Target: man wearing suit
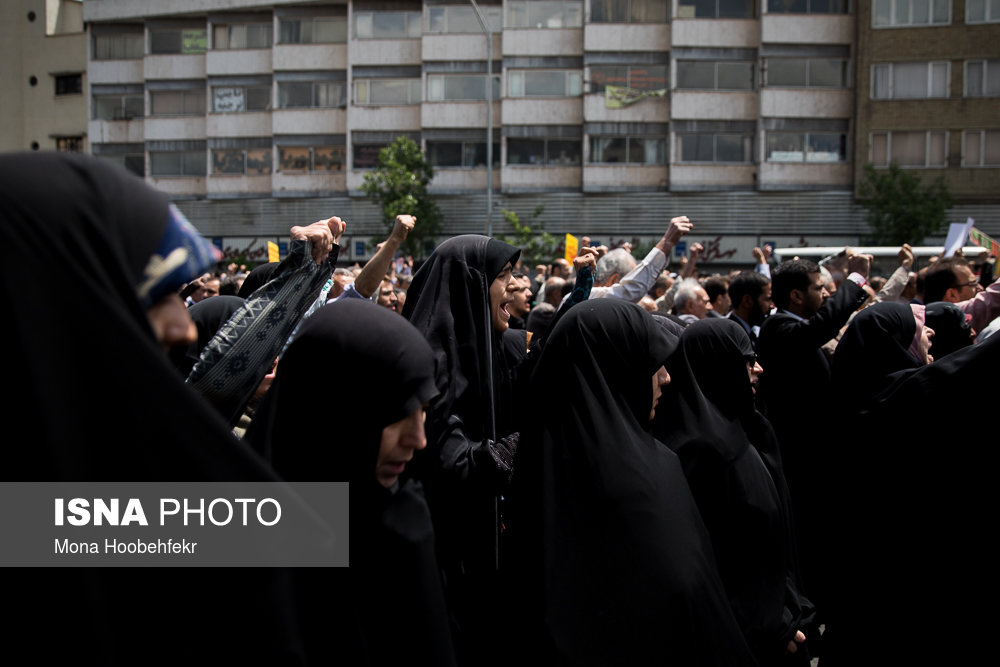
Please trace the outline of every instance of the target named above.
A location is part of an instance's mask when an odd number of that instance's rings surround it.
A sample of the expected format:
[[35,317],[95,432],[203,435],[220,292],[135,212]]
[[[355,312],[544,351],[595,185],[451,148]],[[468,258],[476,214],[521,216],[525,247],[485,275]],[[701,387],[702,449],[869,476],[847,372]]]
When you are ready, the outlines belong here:
[[732,305],[732,309],[727,316],[742,326],[750,338],[755,351],[757,347],[757,342],[760,326],[771,311],[773,307],[771,292],[771,281],[762,274],[756,271],[743,271],[735,276],[730,283],[728,289],[728,295]]
[[828,480],[824,480],[824,451],[831,443],[833,430],[823,410],[830,398],[831,370],[829,358],[822,348],[847,322],[852,313],[864,303],[868,296],[862,288],[866,283],[871,259],[870,255],[853,255],[848,262],[849,275],[831,298],[817,264],[807,260],[790,260],[779,265],[772,274],[772,297],[778,311],[763,321],[756,348],[762,369],[758,394],[777,435],[792,504],[806,592],[821,611],[828,593],[823,589],[831,567],[824,563],[824,523],[821,512],[830,504]]

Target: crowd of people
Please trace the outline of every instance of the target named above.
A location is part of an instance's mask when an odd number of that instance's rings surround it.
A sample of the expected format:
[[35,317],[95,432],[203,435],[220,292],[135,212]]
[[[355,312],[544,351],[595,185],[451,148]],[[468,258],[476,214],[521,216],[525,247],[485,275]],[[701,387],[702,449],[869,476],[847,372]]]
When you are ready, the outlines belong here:
[[[42,658],[85,664],[163,663],[507,665],[809,665],[886,665],[918,660],[949,665],[979,638],[978,601],[992,598],[990,416],[980,415],[998,368],[1000,291],[987,258],[942,257],[919,268],[908,244],[899,249],[899,268],[882,281],[871,275],[872,257],[846,252],[827,263],[776,258],[760,247],[745,270],[716,275],[698,271],[702,245],[693,242],[676,274],[667,267],[674,248],[694,227],[686,216],[674,217],[644,258],[583,240],[578,257],[524,268],[520,248],[476,234],[449,238],[417,265],[399,249],[419,220],[402,214],[366,265],[337,268],[338,242],[348,224],[337,216],[291,229],[288,257],[253,268],[219,265],[220,255],[163,196],[120,168],[85,155],[0,155],[4,292],[12,315],[4,328],[15,379],[4,409],[7,423],[25,425],[8,461],[8,481],[350,481],[350,568],[291,569],[84,568],[4,573],[13,615],[6,630]],[[41,620],[71,609],[75,621],[58,632]],[[19,289],[14,280],[30,275],[43,291]]]

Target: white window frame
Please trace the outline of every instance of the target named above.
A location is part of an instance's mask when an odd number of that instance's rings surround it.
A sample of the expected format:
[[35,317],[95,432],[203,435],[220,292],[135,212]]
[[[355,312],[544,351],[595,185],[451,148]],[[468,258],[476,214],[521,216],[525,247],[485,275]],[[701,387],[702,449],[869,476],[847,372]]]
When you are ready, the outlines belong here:
[[[988,88],[990,63],[995,67],[1000,68],[1000,59],[976,59],[974,60],[966,60],[963,65],[964,74],[963,85],[963,97],[970,98],[979,98],[1000,97],[1000,88],[991,94]],[[982,77],[980,82],[983,93],[982,95],[973,95],[969,93],[969,83],[970,79],[969,70],[969,65],[982,63]]]
[[[574,69],[519,69],[517,70],[508,70],[507,91],[507,97],[520,99],[525,98],[539,99],[552,98],[567,98],[578,97],[583,94],[583,71]],[[554,73],[564,73],[564,85],[562,94],[530,95],[526,93],[526,76],[537,73]],[[574,76],[577,80],[578,92],[572,93]],[[516,94],[515,89],[519,84],[520,92]],[[520,84],[513,83],[520,78]]]
[[[909,65],[919,63],[875,63],[871,65],[870,88],[870,100],[924,99],[946,99],[950,97],[951,79],[951,61],[928,61],[920,64],[926,64],[926,95],[918,97],[897,97],[895,91],[894,74],[893,70],[895,66],[905,64]],[[935,65],[945,65],[945,96],[932,95],[933,85],[933,74]],[[889,97],[876,97],[876,69],[884,68],[887,73],[889,85]]]
[[[976,24],[995,23],[1000,22],[1000,0],[966,0],[965,7],[965,24]],[[984,6],[984,14],[985,18],[982,20],[973,20],[969,18],[971,12],[971,8],[974,1],[981,1]]]
[[[946,130],[927,130],[922,132],[925,136],[924,165],[897,165],[902,169],[947,169],[949,140],[950,133]],[[897,131],[873,131],[869,133],[869,161],[875,168],[880,169],[888,168],[892,161],[892,134],[905,134],[920,133],[920,130],[899,130]],[[928,164],[929,160],[931,141],[932,135],[944,135],[944,160],[942,164]],[[875,164],[873,159],[874,145],[874,139],[875,135],[886,135],[886,164]]]
[[[962,149],[961,166],[964,168],[995,168],[1000,167],[1000,159],[995,163],[986,163],[986,143],[987,135],[994,135],[996,143],[1000,145],[1000,130],[996,129],[990,130],[967,130],[962,132]],[[975,164],[967,164],[967,140],[972,135],[978,135],[979,152],[979,161]]]
[[[871,7],[871,28],[876,29],[901,28],[937,27],[950,25],[952,21],[952,0],[928,0],[928,22],[916,23],[912,21],[912,10],[913,4],[912,0],[872,0]],[[889,3],[890,11],[890,22],[886,25],[876,25],[876,4]],[[938,23],[934,23],[934,8],[937,3],[947,3],[947,20]],[[906,22],[901,22],[898,14],[900,3],[904,3],[907,13]]]
[[[422,82],[420,78],[412,77],[414,78],[372,78],[354,79],[352,87],[353,91],[353,104],[357,106],[403,106],[420,104],[422,101]],[[372,102],[366,100],[370,100],[370,83],[375,82],[390,82],[392,81],[401,82],[403,81],[408,82],[408,92],[407,101],[403,102]],[[365,89],[365,95],[366,101],[359,101],[362,96],[358,94],[361,88]]]

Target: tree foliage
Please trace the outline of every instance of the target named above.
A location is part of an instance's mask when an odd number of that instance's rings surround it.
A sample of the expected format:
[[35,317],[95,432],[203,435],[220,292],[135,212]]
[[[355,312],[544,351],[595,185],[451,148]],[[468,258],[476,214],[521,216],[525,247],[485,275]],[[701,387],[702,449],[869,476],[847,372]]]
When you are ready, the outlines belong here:
[[941,231],[947,220],[947,210],[953,203],[943,178],[939,177],[928,185],[924,185],[916,174],[902,169],[894,163],[887,169],[876,169],[870,164],[865,166],[865,175],[859,189],[860,203],[867,211],[866,219],[872,231],[871,241],[878,244],[899,245],[903,243],[919,244],[928,236]]
[[411,214],[417,217],[416,227],[409,234],[402,247],[405,252],[419,258],[424,257],[432,248],[433,238],[440,231],[442,224],[442,214],[427,192],[427,187],[433,177],[433,169],[416,143],[405,136],[398,136],[394,142],[380,151],[377,168],[365,175],[361,190],[381,207],[387,232],[391,232],[396,216],[402,214]]
[[545,222],[539,219],[544,210],[544,206],[539,205],[532,215],[531,224],[521,223],[520,218],[517,213],[506,209],[502,209],[503,218],[515,229],[513,238],[498,236],[500,240],[520,248],[522,252],[520,258],[523,266],[530,271],[536,264],[548,264],[556,257],[556,253],[559,243],[555,237],[544,230]]

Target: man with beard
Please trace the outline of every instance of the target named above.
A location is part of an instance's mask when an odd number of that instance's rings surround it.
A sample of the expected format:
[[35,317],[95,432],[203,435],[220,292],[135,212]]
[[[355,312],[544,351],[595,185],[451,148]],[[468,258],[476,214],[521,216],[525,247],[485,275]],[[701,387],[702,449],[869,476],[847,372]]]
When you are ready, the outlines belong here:
[[729,285],[728,292],[732,307],[728,317],[738,323],[746,330],[755,349],[760,326],[773,307],[773,303],[771,299],[771,281],[758,271],[743,271],[733,278]]

